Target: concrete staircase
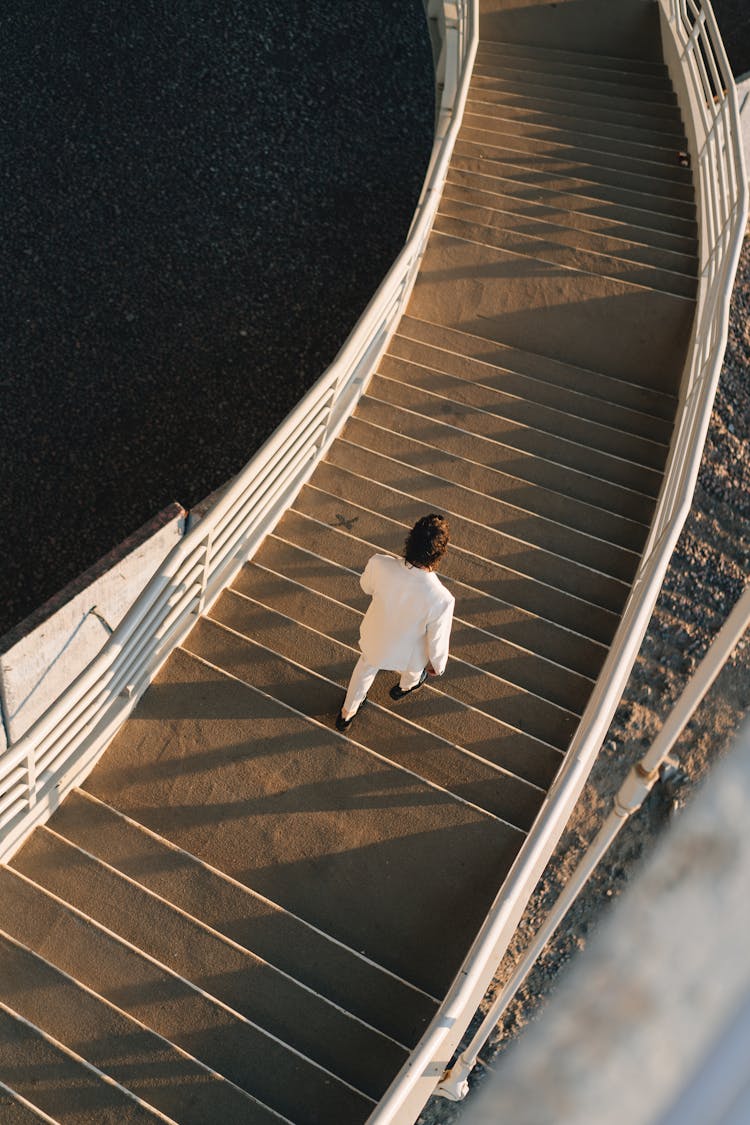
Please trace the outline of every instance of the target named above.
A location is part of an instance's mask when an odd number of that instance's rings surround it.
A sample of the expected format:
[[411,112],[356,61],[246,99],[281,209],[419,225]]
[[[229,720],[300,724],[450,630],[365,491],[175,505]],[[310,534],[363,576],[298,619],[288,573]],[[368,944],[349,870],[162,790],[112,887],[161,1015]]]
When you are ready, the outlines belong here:
[[[274,532],[173,656],[88,780],[0,871],[0,1114],[4,1123],[52,1120],[79,1125],[149,1121],[355,1124],[366,1120],[433,1017],[524,840],[564,757],[616,629],[643,548],[666,460],[697,285],[691,171],[680,163],[682,127],[665,71],[650,55],[599,49],[585,53],[499,35],[495,7],[485,22],[471,93],[435,228],[408,311],[354,416]],[[397,705],[387,696],[394,676],[382,674],[347,739],[331,726],[356,656],[359,623],[366,604],[357,578],[373,551],[398,551],[413,520],[432,509],[448,515],[454,540],[441,574],[457,599],[452,655],[445,677]]]

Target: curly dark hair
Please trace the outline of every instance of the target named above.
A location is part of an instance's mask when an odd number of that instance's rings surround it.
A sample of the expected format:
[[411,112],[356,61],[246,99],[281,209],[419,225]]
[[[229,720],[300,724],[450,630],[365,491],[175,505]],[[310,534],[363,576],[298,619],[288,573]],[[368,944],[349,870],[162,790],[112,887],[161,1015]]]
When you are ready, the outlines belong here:
[[403,556],[408,565],[434,569],[445,554],[449,543],[449,528],[444,516],[433,513],[420,518],[416,523],[405,540]]

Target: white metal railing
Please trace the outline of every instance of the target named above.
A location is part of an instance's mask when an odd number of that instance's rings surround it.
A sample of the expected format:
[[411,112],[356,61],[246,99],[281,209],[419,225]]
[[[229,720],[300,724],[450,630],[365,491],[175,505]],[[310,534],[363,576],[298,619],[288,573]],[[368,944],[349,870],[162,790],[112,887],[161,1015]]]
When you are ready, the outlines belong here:
[[33,827],[46,819],[71,787],[80,783],[162,664],[270,530],[311,473],[353,409],[402,312],[414,282],[432,224],[461,117],[476,48],[477,28],[476,0],[429,0],[427,15],[439,33],[440,49],[436,67],[439,97],[435,141],[425,183],[406,244],[334,362],[196,526],[175,547],[95,659],[30,729],[0,756],[0,861],[7,860]]
[[368,1125],[411,1125],[430,1094],[436,1091],[454,1100],[466,1094],[466,1076],[473,1064],[445,1070],[487,990],[530,897],[562,833],[601,746],[635,660],[679,534],[690,509],[726,342],[731,291],[747,220],[747,189],[736,90],[709,0],[659,0],[665,56],[685,124],[696,190],[700,245],[700,278],[693,332],[680,390],[674,438],[652,527],[625,610],[608,655],[563,766],[487,918],[445,1000],[423,1038],[369,1120]]

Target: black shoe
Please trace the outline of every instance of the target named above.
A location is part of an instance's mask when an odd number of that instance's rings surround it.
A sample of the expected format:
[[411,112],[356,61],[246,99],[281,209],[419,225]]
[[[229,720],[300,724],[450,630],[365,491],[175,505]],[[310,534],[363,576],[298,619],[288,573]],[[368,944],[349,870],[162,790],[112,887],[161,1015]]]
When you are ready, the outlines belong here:
[[340,732],[345,733],[359,714],[367,701],[366,698],[360,705],[356,712],[347,719],[344,719],[341,708],[335,720],[336,729]]
[[389,693],[391,698],[395,701],[398,701],[407,695],[417,690],[423,685],[427,678],[427,669],[425,668],[422,672],[419,681],[411,688],[403,691],[398,684],[391,688]]

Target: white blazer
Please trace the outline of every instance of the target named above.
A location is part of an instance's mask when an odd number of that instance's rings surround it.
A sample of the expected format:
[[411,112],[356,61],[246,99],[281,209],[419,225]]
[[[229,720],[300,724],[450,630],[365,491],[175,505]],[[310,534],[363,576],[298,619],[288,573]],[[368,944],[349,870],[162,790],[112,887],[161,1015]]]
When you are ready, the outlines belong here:
[[435,573],[407,565],[403,559],[377,553],[369,561],[360,579],[361,588],[373,598],[360,628],[360,647],[365,660],[374,667],[403,672],[417,672],[431,662],[436,673],[442,674],[446,666],[455,599],[440,582]]

